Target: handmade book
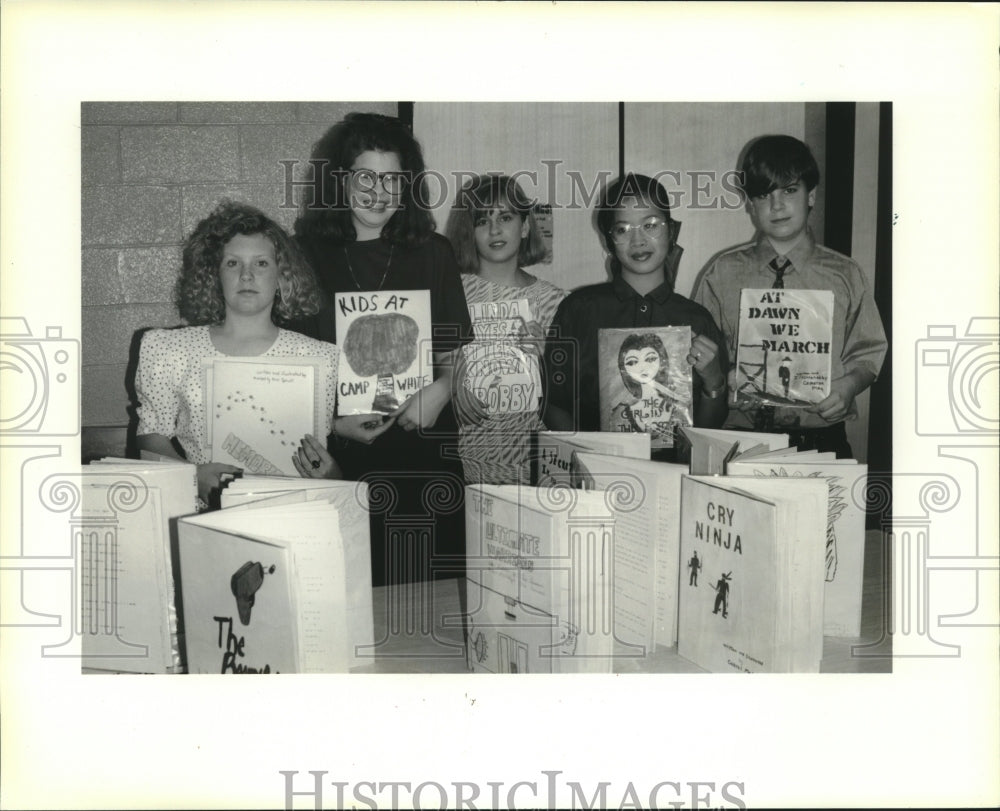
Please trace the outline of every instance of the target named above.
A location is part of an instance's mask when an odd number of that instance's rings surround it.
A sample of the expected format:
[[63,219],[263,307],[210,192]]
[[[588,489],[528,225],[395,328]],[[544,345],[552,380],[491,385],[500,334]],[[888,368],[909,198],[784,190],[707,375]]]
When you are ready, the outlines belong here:
[[327,389],[333,385],[330,363],[319,357],[230,357],[205,360],[206,422],[212,461],[235,465],[256,474],[299,476],[291,460],[306,433],[322,438],[328,434],[329,426],[325,425]]
[[337,414],[341,415],[374,413],[391,414],[413,394],[433,381],[433,355],[430,292],[425,290],[340,293],[335,296],[336,341],[341,351],[338,372]]
[[819,479],[826,483],[828,490],[827,518],[824,549],[825,553],[824,634],[828,636],[859,637],[861,633],[862,593],[864,569],[865,511],[862,504],[868,466],[851,459],[828,458],[833,454],[798,453],[790,449],[780,456],[768,454],[765,458],[740,458],[729,463],[727,473],[734,478],[740,476]]
[[825,482],[809,478],[779,479],[684,476],[681,487],[680,568],[678,611],[678,654],[711,672],[818,672],[823,648],[824,544],[826,529],[827,488]]
[[614,542],[611,564],[614,606],[614,629],[616,642],[632,651],[621,651],[622,655],[646,656],[652,652],[655,645],[673,646],[676,642],[681,480],[688,466],[597,454],[579,451],[574,453],[575,468],[585,489],[605,492],[607,506],[614,516]]
[[[279,494],[178,521],[180,573],[188,671],[194,673],[318,673],[347,672],[357,659],[359,638],[369,647],[374,643],[368,630],[362,635],[351,623],[360,615],[371,615],[371,589],[350,590],[347,581],[370,570],[367,514],[345,522],[344,508],[337,506],[335,497],[308,499],[302,490]],[[360,553],[347,551],[352,545],[364,549],[364,572],[357,567]],[[366,603],[358,611],[350,599],[363,599]],[[352,492],[362,484],[342,482]]]
[[610,672],[613,650],[610,557],[614,520],[602,494],[569,489],[489,485],[474,485],[466,488],[467,555],[467,653],[469,668],[476,672],[566,673]]
[[686,359],[691,345],[691,327],[651,327],[639,329],[598,329],[599,397],[602,431],[649,433],[653,448],[674,447],[674,429],[679,425],[692,425],[692,383],[691,368]]
[[176,518],[197,512],[197,483],[195,466],[178,460],[154,461],[105,458],[83,467],[81,475],[81,504],[84,521],[76,535],[77,575],[83,668],[133,673],[155,673],[182,672],[183,633],[176,608]]
[[534,434],[532,482],[539,486],[549,486],[553,484],[562,484],[568,486],[578,486],[578,477],[573,476],[573,452],[586,451],[649,461],[651,453],[650,435],[645,433],[613,433],[576,431],[576,432],[539,431]]
[[475,340],[463,347],[463,372],[461,384],[472,392],[484,405],[488,415],[523,412],[536,410],[541,396],[541,380],[537,355],[524,349],[521,342],[528,333],[527,325],[534,319],[527,298],[468,304]]
[[726,467],[730,460],[741,454],[754,456],[771,451],[780,451],[789,447],[789,436],[785,434],[688,427],[681,428],[682,435],[690,447],[690,473],[694,475],[723,475],[726,471]]
[[373,654],[372,645],[374,637],[369,533],[368,492],[366,483],[349,481],[274,477],[245,475],[226,484],[220,495],[220,502],[223,509],[269,499],[269,504],[274,504],[276,496],[284,496],[288,502],[327,500],[337,508],[340,535],[344,539],[344,564],[347,575],[346,579],[348,620],[352,641],[350,667],[354,668],[370,664]]
[[733,403],[749,399],[760,404],[804,408],[823,400],[830,392],[834,299],[833,291],[794,289],[743,289],[741,293],[735,385],[733,391]]

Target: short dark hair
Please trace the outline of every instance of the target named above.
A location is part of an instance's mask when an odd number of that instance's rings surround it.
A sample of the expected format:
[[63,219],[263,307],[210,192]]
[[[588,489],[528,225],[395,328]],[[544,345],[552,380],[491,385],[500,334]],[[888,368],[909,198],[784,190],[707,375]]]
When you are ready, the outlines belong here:
[[546,253],[545,246],[533,214],[533,204],[522,191],[514,178],[504,175],[479,175],[466,183],[459,192],[449,217],[445,233],[452,244],[461,272],[476,274],[480,268],[479,259],[475,244],[474,232],[476,221],[493,209],[506,208],[518,214],[523,222],[528,221],[528,235],[521,240],[518,255],[518,265],[525,266],[536,264],[544,258]]
[[756,197],[797,182],[803,182],[810,191],[818,185],[820,177],[819,168],[808,146],[796,138],[786,135],[766,135],[753,140],[746,151],[741,164],[742,187],[747,198]]
[[626,199],[635,199],[646,203],[657,209],[667,222],[669,243],[668,251],[672,251],[681,224],[671,217],[668,192],[657,179],[645,175],[634,173],[627,173],[610,184],[605,190],[598,203],[597,218],[597,225],[609,253],[612,272],[618,274],[622,268],[616,256],[615,245],[611,236],[611,230],[615,223],[616,211]]
[[404,124],[398,118],[372,113],[352,112],[328,130],[313,147],[311,158],[317,182],[312,202],[305,198],[302,212],[295,223],[294,230],[297,237],[307,243],[322,241],[345,243],[354,241],[357,236],[352,220],[345,184],[347,172],[361,153],[368,151],[393,152],[399,157],[401,168],[408,180],[400,196],[398,209],[382,229],[381,238],[398,245],[415,245],[426,240],[434,230],[434,222],[427,208],[425,169],[421,147]]
[[225,305],[219,271],[225,246],[237,235],[264,235],[274,247],[280,285],[270,316],[276,325],[298,320],[318,312],[323,304],[323,297],[314,274],[297,247],[281,226],[254,207],[245,204],[224,200],[205,218],[198,223],[184,243],[181,273],[175,284],[174,299],[180,315],[190,325],[220,324],[225,318]]

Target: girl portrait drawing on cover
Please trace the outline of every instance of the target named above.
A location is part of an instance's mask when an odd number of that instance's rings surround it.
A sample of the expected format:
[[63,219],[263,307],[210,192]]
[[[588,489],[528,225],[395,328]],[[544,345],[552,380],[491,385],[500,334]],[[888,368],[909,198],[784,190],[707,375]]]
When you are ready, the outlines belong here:
[[622,342],[618,355],[618,366],[623,384],[633,400],[617,404],[612,410],[612,425],[614,430],[645,432],[650,433],[654,440],[671,436],[674,424],[679,421],[687,424],[687,419],[680,419],[685,410],[675,408],[684,398],[668,386],[670,364],[666,348],[659,336],[654,333],[630,334]]

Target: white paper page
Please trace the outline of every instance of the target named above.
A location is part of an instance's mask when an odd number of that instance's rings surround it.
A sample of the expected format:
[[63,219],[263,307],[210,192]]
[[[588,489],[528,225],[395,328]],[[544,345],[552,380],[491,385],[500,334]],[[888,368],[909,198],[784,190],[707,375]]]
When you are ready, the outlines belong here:
[[97,483],[89,476],[82,486],[83,515],[91,521],[74,529],[74,552],[78,557],[77,574],[81,598],[80,614],[84,667],[139,673],[164,673],[176,665],[171,633],[172,578],[168,577],[169,555],[159,487],[140,488],[144,500],[110,512],[109,500],[115,500],[110,484]]
[[206,397],[207,423],[211,425],[210,437],[212,460],[235,465],[255,473],[299,477],[291,460],[303,436],[308,433],[320,437],[325,436],[325,411],[317,406],[321,387],[318,375],[319,359],[283,359],[279,362],[260,358],[238,359],[214,360],[212,368],[210,396]]

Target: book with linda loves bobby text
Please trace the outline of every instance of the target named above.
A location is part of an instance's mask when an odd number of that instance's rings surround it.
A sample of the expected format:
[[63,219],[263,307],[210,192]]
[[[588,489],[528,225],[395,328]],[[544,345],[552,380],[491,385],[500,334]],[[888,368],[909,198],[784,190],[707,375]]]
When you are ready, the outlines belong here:
[[741,294],[735,384],[733,388],[733,402],[750,401],[765,405],[806,408],[821,401],[830,393],[832,330],[834,299],[832,291],[795,289],[742,289]]
[[337,415],[364,414],[391,414],[411,396],[433,381],[433,354],[430,294],[429,290],[379,291],[342,293],[335,295],[336,342],[340,349],[338,372]]
[[488,415],[534,411],[541,396],[541,379],[537,355],[523,348],[520,340],[529,335],[527,325],[534,319],[528,299],[513,299],[468,304],[475,340],[464,347],[464,371],[462,385],[473,393],[484,405]]
[[687,360],[692,338],[690,326],[678,327],[655,327],[628,329],[608,328],[598,330],[600,427],[603,432],[642,432],[650,435],[652,449],[674,447],[674,433],[677,425],[692,425],[692,372]]

